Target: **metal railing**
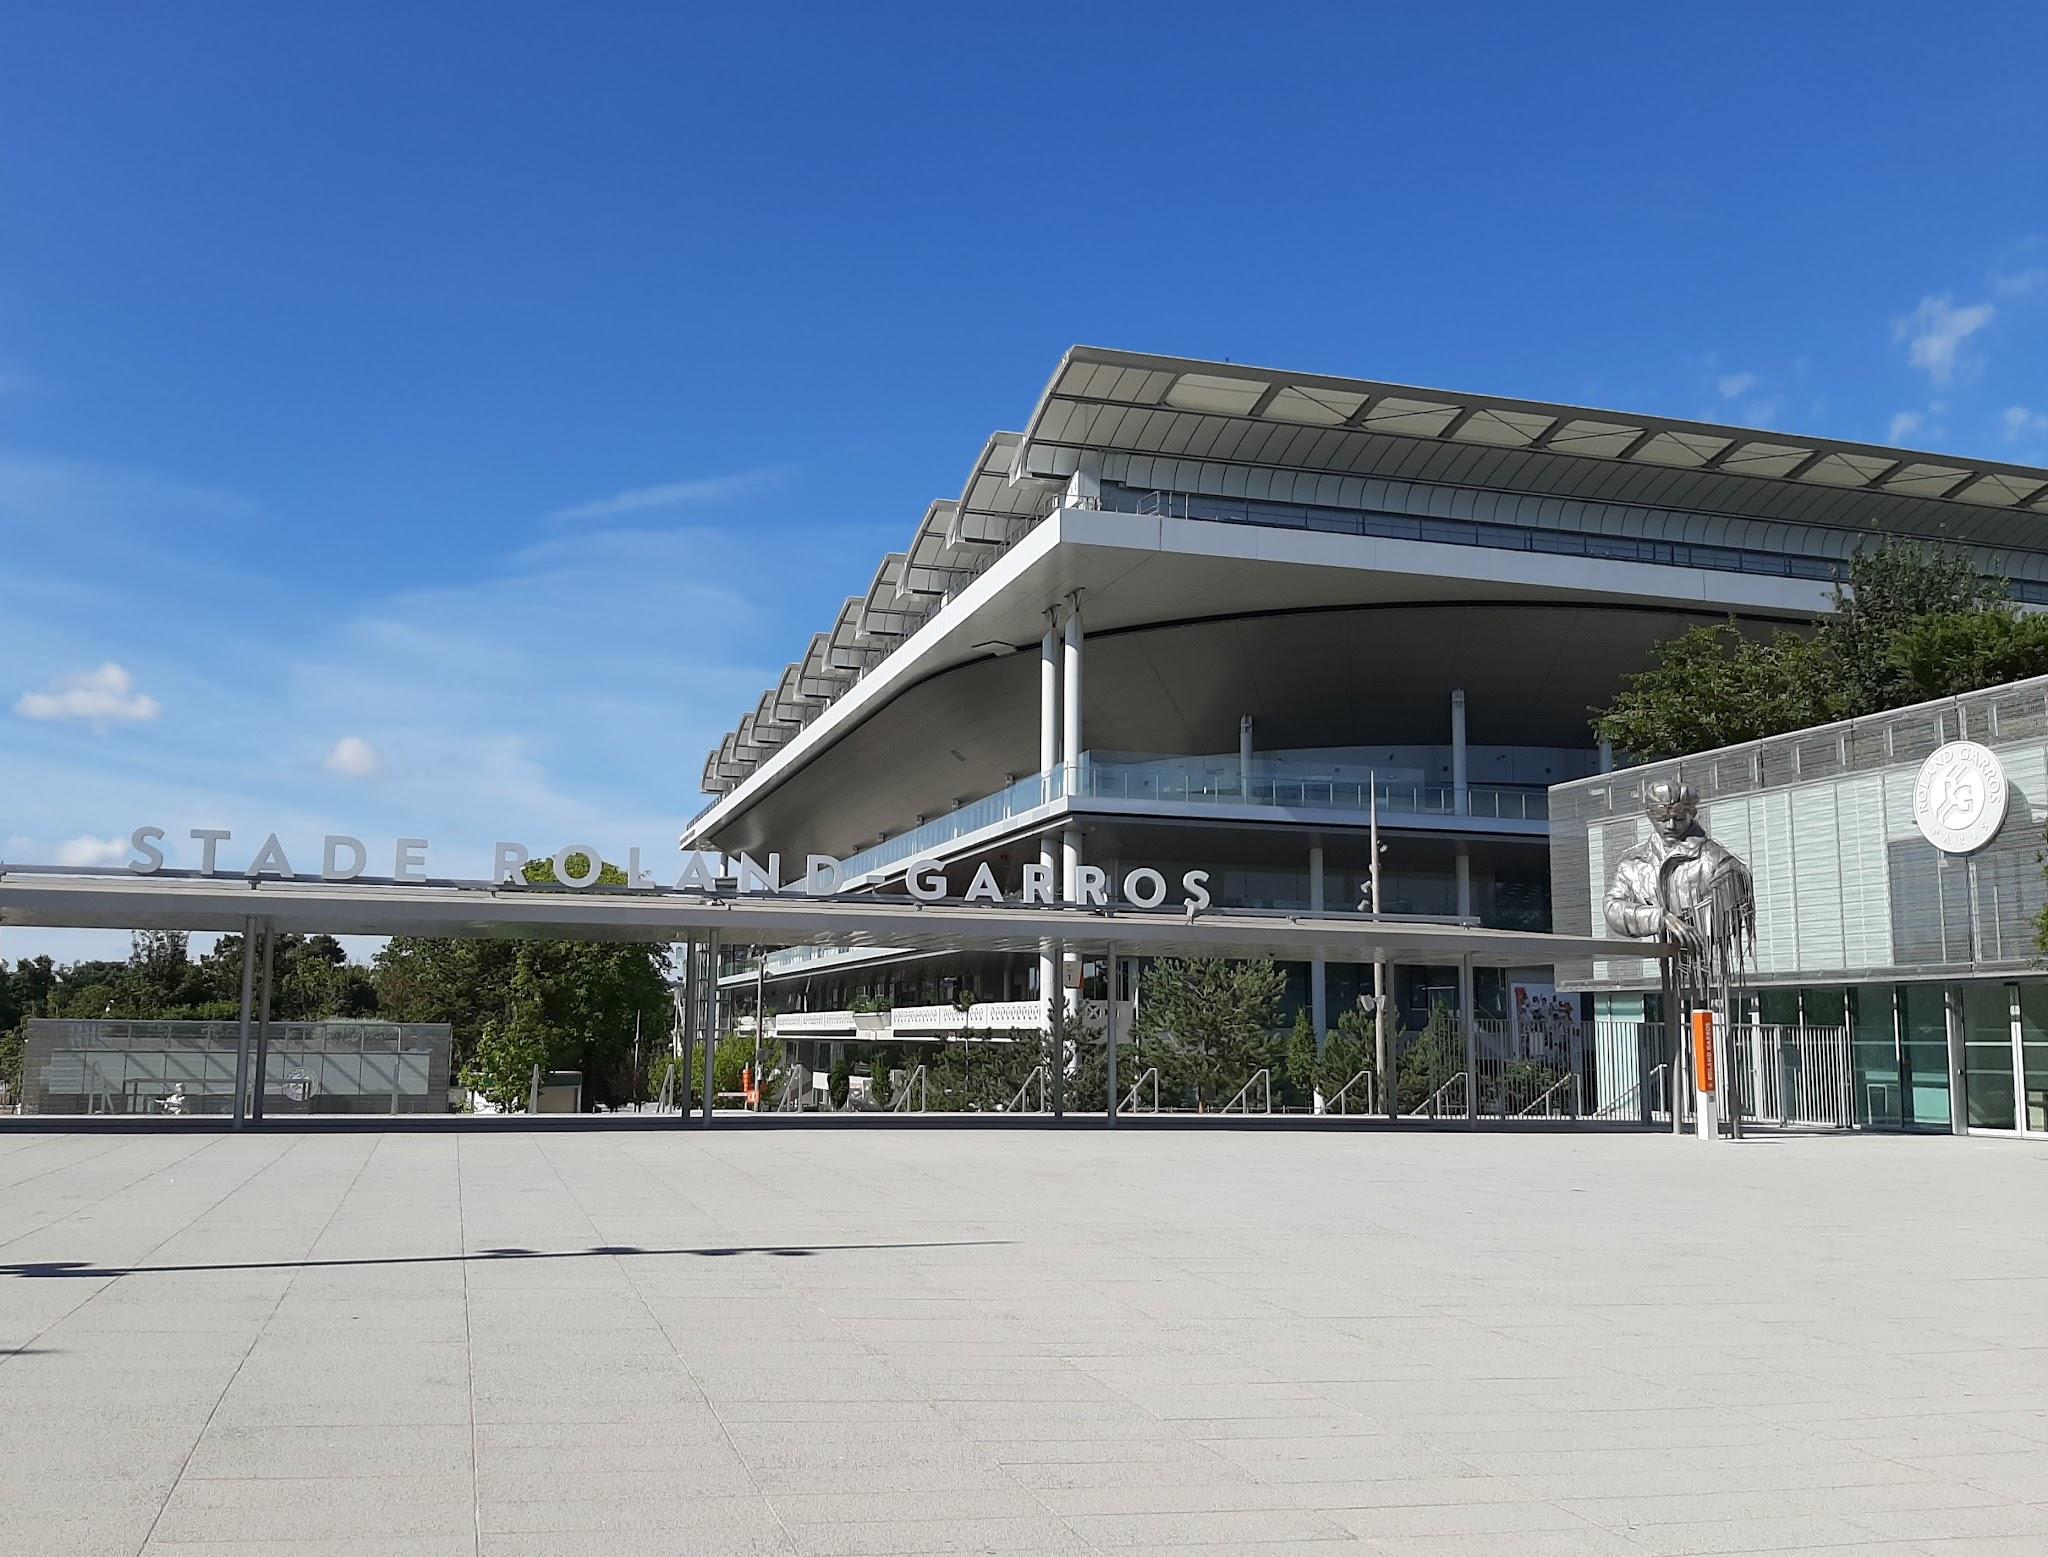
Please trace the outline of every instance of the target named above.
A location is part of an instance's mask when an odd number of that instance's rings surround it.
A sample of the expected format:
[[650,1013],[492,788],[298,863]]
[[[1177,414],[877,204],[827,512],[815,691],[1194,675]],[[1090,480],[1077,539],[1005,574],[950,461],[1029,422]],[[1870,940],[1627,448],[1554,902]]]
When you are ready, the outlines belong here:
[[[1042,1113],[1048,1111],[1048,1067],[1041,1063],[1031,1071],[1005,1107],[1004,1112],[1013,1113]],[[1030,1108],[1023,1107],[1026,1096],[1036,1087],[1036,1105]]]
[[[1272,1111],[1269,1067],[1260,1067],[1247,1081],[1235,1096],[1218,1111],[1223,1115],[1240,1109],[1248,1115],[1254,1112],[1269,1115]],[[1255,1111],[1251,1103],[1251,1095],[1255,1087],[1260,1091],[1260,1105]]]
[[676,1091],[677,1064],[672,1058],[667,1064],[657,1101],[657,1111],[663,1113],[671,1113],[676,1111],[675,1095]]
[[[1466,1117],[1465,1085],[1467,1073],[1461,1070],[1451,1076],[1429,1095],[1420,1106],[1410,1112],[1406,1117]],[[1456,1096],[1457,1107],[1453,1110],[1446,1106],[1446,1097]]]
[[1855,1124],[1855,1085],[1851,1034],[1848,1028],[1745,1023],[1729,1028],[1727,1042],[1743,1117],[1747,1122],[1849,1128]]
[[1521,1118],[1543,1117],[1547,1118],[1568,1117],[1577,1118],[1582,1112],[1579,1093],[1580,1077],[1574,1073],[1562,1077],[1516,1111],[1512,1117]]
[[[1377,1111],[1378,1075],[1374,1069],[1366,1069],[1358,1072],[1333,1094],[1324,1100],[1323,1113],[1341,1115],[1352,1112],[1372,1113]],[[1365,1096],[1364,1107],[1355,1110],[1348,1107],[1350,1095],[1362,1082]]]
[[[1160,1113],[1159,1092],[1159,1072],[1157,1066],[1150,1066],[1142,1073],[1132,1085],[1119,1104],[1118,1113]],[[1149,1082],[1151,1102],[1149,1108],[1141,1107],[1137,1100]]]
[[[928,1110],[927,1081],[927,1066],[920,1062],[905,1080],[892,1100],[890,1111],[900,1113],[923,1112]],[[913,1095],[918,1099],[915,1111],[909,1106]]]
[[[1582,1117],[1595,1121],[1615,1121],[1643,1118],[1643,1081],[1638,1081],[1612,1099],[1585,1113]],[[1649,1115],[1654,1118],[1660,1115],[1667,1119],[1670,1106],[1666,1088],[1670,1068],[1668,1063],[1659,1063],[1651,1068],[1647,1078],[1650,1086]]]

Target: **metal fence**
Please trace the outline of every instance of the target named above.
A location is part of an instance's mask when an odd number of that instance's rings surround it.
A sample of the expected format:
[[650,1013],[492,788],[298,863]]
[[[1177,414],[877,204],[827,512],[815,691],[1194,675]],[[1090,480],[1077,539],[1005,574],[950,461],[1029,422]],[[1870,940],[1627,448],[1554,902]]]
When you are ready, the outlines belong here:
[[[232,1114],[239,1029],[236,1022],[34,1019],[27,1022],[20,1109],[23,1114]],[[330,1022],[273,1022],[262,1089],[267,1113],[440,1113],[448,1111],[452,1036],[448,1023]]]

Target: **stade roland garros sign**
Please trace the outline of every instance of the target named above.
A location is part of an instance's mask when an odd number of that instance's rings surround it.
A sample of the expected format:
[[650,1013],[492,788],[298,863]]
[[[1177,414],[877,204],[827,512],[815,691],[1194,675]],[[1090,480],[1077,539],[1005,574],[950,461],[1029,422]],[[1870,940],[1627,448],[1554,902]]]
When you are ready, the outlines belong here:
[[[630,848],[624,872],[630,889],[686,892],[801,893],[827,897],[840,891],[846,880],[841,860],[827,855],[807,855],[801,876],[784,881],[780,853],[769,853],[765,867],[745,853],[730,857],[685,850],[681,872],[667,889],[643,869],[640,848]],[[324,837],[318,878],[298,875],[276,833],[268,834],[245,869],[222,866],[220,847],[233,841],[228,829],[192,829],[189,835],[200,847],[201,876],[336,882],[366,880],[370,852],[362,840],[345,834]],[[557,883],[580,891],[598,885],[602,868],[599,850],[581,843],[567,845],[550,856]],[[1127,872],[1118,885],[1120,901],[1139,908],[1162,907],[1170,890],[1164,874],[1142,866]],[[427,885],[429,841],[422,838],[395,839],[389,884]],[[144,825],[131,832],[129,871],[146,877],[165,870],[164,828]],[[914,857],[907,866],[905,883],[912,898],[928,903],[945,899],[948,885],[943,868],[930,857]],[[524,870],[533,857],[524,845],[500,841],[494,844],[491,886],[527,887]],[[1054,866],[1030,862],[1023,867],[1018,902],[1053,906],[1056,902]],[[1075,905],[1108,908],[1111,881],[1100,866],[1076,867]],[[1000,904],[1009,899],[990,864],[982,863],[964,894],[964,901]],[[1198,911],[1210,907],[1209,871],[1196,869],[1180,875],[1181,906]]]

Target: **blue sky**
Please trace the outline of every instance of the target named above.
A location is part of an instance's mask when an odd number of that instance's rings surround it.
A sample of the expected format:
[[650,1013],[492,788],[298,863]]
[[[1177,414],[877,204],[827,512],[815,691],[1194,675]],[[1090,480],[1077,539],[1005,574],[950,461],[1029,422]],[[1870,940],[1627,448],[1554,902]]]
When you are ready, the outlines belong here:
[[[837,7],[77,5],[16,8],[0,58],[0,857],[92,858],[138,823],[235,828],[234,854],[273,828],[308,857],[322,832],[433,838],[436,868],[480,871],[495,837],[664,850],[693,811],[703,753],[937,497],[955,495],[986,433],[1021,424],[1062,349],[1076,341],[1684,415],[2048,464],[2048,95],[2040,83],[2048,16],[2039,6],[1510,7],[1236,6]],[[81,938],[7,933],[0,956],[81,949]]]

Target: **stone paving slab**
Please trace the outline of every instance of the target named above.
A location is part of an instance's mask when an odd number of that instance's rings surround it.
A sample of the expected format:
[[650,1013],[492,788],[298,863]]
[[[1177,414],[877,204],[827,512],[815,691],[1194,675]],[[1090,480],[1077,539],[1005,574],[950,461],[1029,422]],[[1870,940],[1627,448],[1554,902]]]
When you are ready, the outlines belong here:
[[1731,1552],[1983,1557],[2048,1550],[2048,1147],[1971,1139],[1767,1138],[1719,1147],[1633,1135],[639,1131],[0,1135],[0,1551],[98,1557],[665,1557],[681,1554],[1194,1553],[1690,1557]]

